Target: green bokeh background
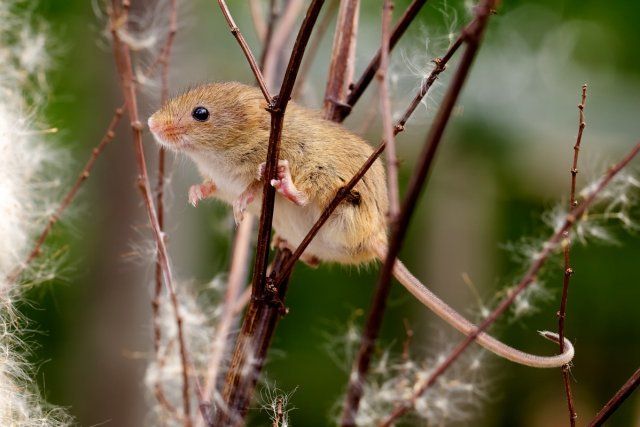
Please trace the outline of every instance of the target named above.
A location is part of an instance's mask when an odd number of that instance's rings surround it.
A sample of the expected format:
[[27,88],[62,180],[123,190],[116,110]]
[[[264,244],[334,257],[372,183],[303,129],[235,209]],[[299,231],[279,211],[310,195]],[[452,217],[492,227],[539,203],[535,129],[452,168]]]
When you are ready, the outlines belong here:
[[[458,309],[471,316],[478,311],[475,299],[460,277],[467,272],[487,302],[500,289],[512,283],[523,269],[501,245],[527,236],[542,237],[549,231],[541,224],[542,213],[567,197],[571,151],[577,123],[576,105],[581,83],[590,83],[581,184],[597,175],[637,139],[640,108],[639,2],[630,1],[506,0],[492,23],[469,84],[448,130],[429,185],[419,205],[401,258]],[[97,165],[66,225],[56,231],[55,243],[69,247],[64,278],[32,291],[25,311],[39,332],[28,338],[40,345],[31,358],[39,363],[38,380],[49,402],[68,407],[80,425],[138,426],[145,423],[149,403],[143,383],[146,355],[151,347],[149,266],[129,259],[133,242],[144,242],[149,233],[135,186],[135,169],[128,132],[124,125]],[[637,367],[640,360],[638,236],[620,232],[617,245],[577,247],[572,253],[575,271],[568,308],[567,330],[578,351],[572,371],[580,425],[585,423]],[[300,266],[293,277],[287,303],[291,310],[278,327],[266,372],[270,381],[293,394],[293,426],[329,426],[348,376],[327,353],[327,337],[342,334],[357,309],[367,308],[378,268],[348,269],[325,265],[316,271]],[[109,46],[100,39],[103,25],[87,0],[41,1],[35,12],[46,20],[55,39],[55,64],[50,81],[52,94],[45,113],[50,124],[60,129],[58,141],[73,153],[68,175],[73,176],[103,133],[113,109],[121,103]],[[204,283],[228,267],[231,232],[228,209],[210,202],[195,210],[186,206],[186,189],[197,177],[189,161],[177,160],[171,182],[169,242],[178,276]],[[490,385],[477,413],[465,425],[492,426],[546,426],[567,425],[560,371],[526,369],[488,355],[485,377]],[[250,83],[251,77],[239,50],[226,28],[214,1],[183,2],[171,83],[174,91],[202,81],[235,79]],[[394,110],[401,111],[420,79],[408,72],[411,64],[425,63],[438,49],[446,35],[466,22],[467,16],[461,1],[433,1],[429,3],[394,55]],[[460,339],[449,327],[420,308],[399,285],[394,287],[383,330],[383,344],[399,352],[406,317],[416,330],[414,355],[433,355]],[[514,323],[502,322],[497,331],[513,346],[537,353],[550,353],[555,349],[537,337],[536,329],[555,329],[562,268],[559,260],[553,259],[545,276],[552,298],[538,305],[538,312]],[[403,189],[444,88],[440,87],[399,139]],[[357,70],[361,70],[379,42],[379,1],[363,1]],[[640,426],[640,400],[636,394],[612,417],[610,426]],[[323,92],[329,36],[313,72],[311,92]],[[230,5],[253,46],[257,46],[244,1],[230,1]],[[369,97],[346,125],[358,130],[368,105],[377,101]],[[142,98],[144,115],[157,107],[154,96]],[[252,425],[268,425],[265,415],[253,410]],[[365,134],[370,141],[377,141],[381,131],[375,125]],[[409,1],[396,1],[396,17]],[[525,88],[521,96],[509,97],[517,87]],[[146,142],[151,160],[155,158],[152,142]],[[148,6],[147,2],[134,2],[134,9]],[[425,51],[426,34],[434,40]],[[538,67],[525,77],[528,65]]]

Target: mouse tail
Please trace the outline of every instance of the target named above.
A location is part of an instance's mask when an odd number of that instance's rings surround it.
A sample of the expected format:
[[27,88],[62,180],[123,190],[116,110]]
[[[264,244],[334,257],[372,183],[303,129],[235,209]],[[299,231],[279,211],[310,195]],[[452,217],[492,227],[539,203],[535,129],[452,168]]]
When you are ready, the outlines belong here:
[[[439,317],[465,335],[469,336],[477,330],[477,326],[472,323],[439,298],[425,286],[406,268],[402,262],[396,259],[393,272],[394,277],[420,302],[431,310]],[[484,332],[480,332],[476,338],[478,344],[495,354],[516,363],[537,368],[555,368],[568,364],[574,356],[574,347],[568,339],[564,338],[564,353],[553,356],[539,356],[523,352],[507,345]],[[540,332],[543,337],[555,342],[559,342],[558,334],[546,331]],[[382,261],[386,256],[386,248],[378,250],[378,255]]]

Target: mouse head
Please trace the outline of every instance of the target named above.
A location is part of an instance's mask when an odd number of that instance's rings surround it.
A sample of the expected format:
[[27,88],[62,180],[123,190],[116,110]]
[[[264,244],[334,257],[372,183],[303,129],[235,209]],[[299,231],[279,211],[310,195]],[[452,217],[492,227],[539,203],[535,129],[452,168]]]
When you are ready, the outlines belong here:
[[158,142],[166,148],[178,151],[197,151],[217,149],[223,149],[236,140],[238,135],[244,132],[247,125],[247,115],[249,109],[253,109],[253,105],[259,108],[260,97],[254,88],[237,83],[215,83],[198,87],[169,100],[165,105],[148,119],[148,126]]

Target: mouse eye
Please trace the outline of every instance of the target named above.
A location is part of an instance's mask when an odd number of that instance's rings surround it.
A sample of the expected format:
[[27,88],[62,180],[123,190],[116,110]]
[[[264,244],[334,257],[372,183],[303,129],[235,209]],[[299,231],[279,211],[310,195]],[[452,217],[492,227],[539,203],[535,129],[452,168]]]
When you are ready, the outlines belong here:
[[210,113],[209,112],[205,107],[199,106],[192,111],[192,117],[196,120],[202,122],[206,121],[209,117]]

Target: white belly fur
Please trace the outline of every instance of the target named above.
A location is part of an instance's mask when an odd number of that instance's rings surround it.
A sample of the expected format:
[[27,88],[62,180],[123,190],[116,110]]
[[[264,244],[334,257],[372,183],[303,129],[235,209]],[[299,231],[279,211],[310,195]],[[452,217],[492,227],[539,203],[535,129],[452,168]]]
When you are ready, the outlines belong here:
[[[298,206],[276,193],[276,199],[273,224],[276,233],[293,247],[297,247],[302,241],[320,215],[321,211],[319,207],[312,202],[305,206]],[[229,167],[229,163],[222,160],[219,156],[211,155],[205,159],[200,156],[192,156],[201,174],[206,179],[211,179],[217,187],[215,197],[222,200],[231,205],[247,187],[251,182],[244,176],[239,175],[237,170]],[[320,230],[305,252],[306,254],[315,256],[323,261],[336,261],[348,255],[345,244],[341,241],[345,231],[335,230],[335,225],[328,221]],[[262,202],[262,196],[261,191],[247,209],[259,218]]]

